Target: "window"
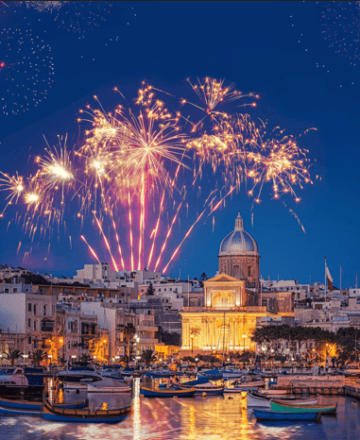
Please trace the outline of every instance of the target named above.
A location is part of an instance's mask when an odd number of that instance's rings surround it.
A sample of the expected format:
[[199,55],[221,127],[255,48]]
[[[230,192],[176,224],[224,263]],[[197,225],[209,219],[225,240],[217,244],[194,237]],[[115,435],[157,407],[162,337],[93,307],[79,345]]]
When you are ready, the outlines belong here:
[[56,307],[53,303],[52,308],[52,315],[55,315],[56,309]]
[[43,307],[43,315],[45,316],[47,313],[47,307],[46,303]]
[[252,271],[251,268],[252,270],[251,266],[248,266],[248,277],[251,277],[252,275]]
[[17,288],[13,288],[13,293],[17,293]]
[[38,305],[34,304],[34,309],[33,307],[34,315],[38,314],[37,313],[37,306]]
[[31,344],[32,342],[32,341],[31,337],[28,337],[28,344]]
[[37,328],[37,322],[35,319],[34,324],[34,329],[36,332]]
[[32,310],[32,304],[30,303],[28,303],[28,311],[31,312]]
[[9,289],[7,288],[5,288],[4,292],[7,293],[9,293]]
[[31,318],[28,318],[28,327],[31,327]]

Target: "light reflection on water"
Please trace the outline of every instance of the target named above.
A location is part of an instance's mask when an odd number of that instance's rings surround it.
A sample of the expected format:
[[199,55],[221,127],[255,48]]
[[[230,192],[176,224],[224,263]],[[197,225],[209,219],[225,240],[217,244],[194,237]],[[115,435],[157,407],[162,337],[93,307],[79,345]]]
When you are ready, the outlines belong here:
[[[356,440],[360,427],[360,402],[353,398],[319,396],[320,403],[338,402],[338,416],[322,416],[322,424],[306,423],[299,424],[257,423],[251,410],[241,406],[240,395],[213,396],[178,399],[150,399],[139,396],[139,380],[134,384],[134,396],[132,400],[132,414],[124,421],[116,425],[59,423],[48,422],[38,417],[1,418],[0,440],[33,440],[37,439],[46,440],[108,440],[217,440],[274,440],[280,438],[286,440]],[[126,405],[131,401],[131,394],[113,395],[95,395],[89,394],[90,408],[99,408],[102,403],[106,402],[110,408]],[[78,394],[71,392],[58,396],[65,401],[79,400],[86,397],[85,393]]]

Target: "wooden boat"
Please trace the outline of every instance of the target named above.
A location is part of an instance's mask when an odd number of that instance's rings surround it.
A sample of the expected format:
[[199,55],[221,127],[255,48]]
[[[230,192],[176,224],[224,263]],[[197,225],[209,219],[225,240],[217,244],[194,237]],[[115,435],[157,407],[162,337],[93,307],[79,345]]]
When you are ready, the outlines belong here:
[[259,394],[266,396],[277,396],[282,395],[291,394],[291,392],[290,388],[288,389],[270,389],[268,390],[264,389],[260,389],[258,390]]
[[43,416],[45,420],[64,422],[91,423],[117,423],[125,419],[127,415],[131,412],[131,406],[128,406],[116,409],[108,410],[98,410],[76,409],[59,408],[52,405],[47,401],[45,401],[43,407]]
[[285,412],[276,412],[269,409],[264,409],[254,409],[254,414],[257,420],[270,421],[312,421],[316,422],[321,420],[321,412],[305,412],[301,413]]
[[[208,395],[219,395],[224,393],[224,386],[217,386],[210,383],[205,383],[207,384],[199,384],[194,386],[195,389],[196,387],[196,391],[195,395],[202,395],[204,392]],[[190,388],[184,387],[184,388],[180,385],[179,389],[186,389],[188,390]]]
[[20,408],[8,407],[0,406],[0,416],[25,416],[23,415],[30,416],[40,416],[43,414],[42,413],[41,409],[26,409]]
[[54,403],[53,406],[60,409],[78,409],[87,407],[89,403],[88,399],[84,399],[86,400],[69,402],[59,403]]
[[292,406],[312,405],[317,405],[318,402],[317,399],[311,399],[307,400],[303,399],[296,399],[292,400],[290,399],[286,400],[278,399],[276,401]]
[[142,387],[140,389],[140,393],[146,397],[162,397],[166,398],[175,397],[193,397],[195,394],[197,390],[196,388],[176,389],[168,389],[156,390],[148,388]]
[[182,382],[174,382],[176,381],[172,380],[172,386],[176,388],[193,388],[197,385],[209,384],[209,380],[205,378],[200,378],[198,379],[186,382],[180,383]]
[[[259,387],[265,386],[265,382],[263,381],[259,381],[255,382],[247,382],[238,384],[238,382],[233,389],[235,389],[239,390],[238,392],[250,390],[258,390]],[[230,389],[232,388],[228,388],[226,389]]]
[[295,405],[288,403],[284,403],[280,401],[276,400],[272,400],[270,403],[270,408],[272,411],[281,412],[304,413],[309,412],[313,412],[330,413],[335,414],[337,409],[337,404],[321,405]]
[[218,369],[213,369],[215,370],[209,370],[198,373],[199,378],[200,377],[206,378],[209,380],[219,380],[223,379],[223,375],[221,373]]
[[2,407],[18,409],[33,410],[39,410],[39,412],[42,408],[42,402],[34,402],[26,400],[13,400],[7,399],[0,397],[0,406]]
[[247,393],[247,406],[250,407],[256,407],[269,408],[270,406],[270,402],[267,398],[258,396],[253,394],[254,393]]

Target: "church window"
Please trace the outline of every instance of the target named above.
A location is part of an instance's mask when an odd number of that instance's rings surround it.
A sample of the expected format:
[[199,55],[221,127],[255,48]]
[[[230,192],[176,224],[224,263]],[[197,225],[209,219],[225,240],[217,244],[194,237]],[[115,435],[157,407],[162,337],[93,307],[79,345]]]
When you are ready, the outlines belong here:
[[251,277],[252,275],[252,271],[251,268],[252,270],[251,266],[248,266],[248,277]]

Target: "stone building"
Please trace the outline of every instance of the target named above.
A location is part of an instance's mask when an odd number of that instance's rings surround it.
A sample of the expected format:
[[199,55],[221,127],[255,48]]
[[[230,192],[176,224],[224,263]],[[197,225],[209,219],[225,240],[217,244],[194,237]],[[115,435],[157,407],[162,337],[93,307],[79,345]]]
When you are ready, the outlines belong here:
[[226,274],[238,279],[246,281],[246,287],[257,288],[259,287],[259,265],[260,257],[256,241],[244,229],[243,220],[239,213],[235,221],[235,229],[231,232],[222,240],[218,257],[219,261],[219,274]]

